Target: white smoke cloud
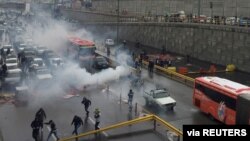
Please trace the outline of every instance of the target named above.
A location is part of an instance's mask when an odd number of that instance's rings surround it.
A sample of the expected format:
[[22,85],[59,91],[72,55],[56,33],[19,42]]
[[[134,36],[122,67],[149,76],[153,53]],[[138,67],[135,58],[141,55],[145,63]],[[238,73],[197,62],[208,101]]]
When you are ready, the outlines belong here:
[[[66,95],[65,88],[74,87],[80,90],[82,90],[83,87],[88,85],[103,84],[110,81],[117,80],[119,77],[124,76],[129,74],[129,70],[127,66],[126,67],[128,55],[124,54],[118,56],[118,60],[122,65],[115,68],[115,69],[111,68],[104,70],[94,74],[88,72],[84,69],[80,68],[78,64],[74,62],[70,62],[67,60],[65,64],[64,68],[55,73],[56,75],[55,79],[54,79],[49,88],[48,87],[37,93],[41,93],[42,96],[36,95],[40,97],[36,99],[39,101],[47,101],[51,96],[62,95]],[[83,28],[75,30],[71,25],[63,21],[59,21],[55,20],[46,14],[44,14],[41,12],[34,21],[36,21],[32,23],[27,26],[27,31],[24,36],[32,38],[34,42],[39,45],[45,46],[53,50],[57,53],[63,58],[64,58],[61,53],[63,49],[67,46],[66,42],[66,38],[70,35],[74,35],[80,37],[84,39],[93,40],[98,39],[101,37],[96,37],[85,29]]]

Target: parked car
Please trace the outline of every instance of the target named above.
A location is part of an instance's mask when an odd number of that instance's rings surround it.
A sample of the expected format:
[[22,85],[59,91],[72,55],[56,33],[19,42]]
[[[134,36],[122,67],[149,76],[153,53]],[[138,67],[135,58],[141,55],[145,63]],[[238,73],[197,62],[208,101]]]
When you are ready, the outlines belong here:
[[226,25],[238,25],[240,19],[235,17],[227,17],[225,23],[226,21]]
[[62,58],[58,57],[51,57],[53,58],[49,58],[47,64],[47,65],[51,71],[51,72],[54,76],[55,72],[59,69],[62,69],[64,65],[64,62]]
[[24,50],[25,47],[26,49],[27,45],[25,44],[18,44],[20,45],[16,45],[16,52],[18,53]]
[[43,53],[47,50],[48,50],[48,48],[43,46],[40,46],[36,47],[36,52],[37,56],[42,57]]
[[[13,46],[12,48],[12,45],[3,45],[3,47],[1,49],[1,55],[5,55],[6,55],[6,54],[9,48],[11,54],[12,53],[14,52]],[[3,53],[4,54],[2,54],[2,53]]]
[[171,15],[167,17],[167,21],[172,22],[185,22],[187,18],[187,17],[184,11],[179,11],[176,13],[169,14]]
[[211,24],[215,24],[215,20],[213,18],[209,17],[206,18],[206,23]]
[[206,23],[206,19],[207,19],[206,15],[201,15],[199,16],[194,16],[193,18],[193,22],[196,23]]
[[97,56],[95,59],[94,57],[93,68],[98,69],[105,69],[109,68],[109,64],[107,60],[102,56]]
[[33,58],[33,60],[31,60],[30,65],[34,65],[38,67],[46,67],[46,66],[42,58]]
[[107,46],[112,47],[115,45],[115,44],[113,39],[106,39],[105,42],[105,47],[109,47]]
[[55,51],[52,50],[45,50],[43,53],[42,57],[45,61],[49,59],[49,58],[56,57],[58,56],[53,52]]
[[176,105],[176,101],[171,97],[170,98],[170,94],[168,90],[164,89],[154,89],[156,90],[152,90],[149,92],[144,92],[143,97],[145,98],[146,104],[147,105],[155,105],[166,108],[167,110],[169,109],[173,110]]
[[21,78],[21,69],[17,69],[19,68],[15,69],[7,70],[7,75],[4,80],[4,84],[7,85],[11,85],[19,83]]
[[9,58],[5,60],[6,65],[8,70],[13,69],[19,68],[18,67],[18,63],[17,58]]

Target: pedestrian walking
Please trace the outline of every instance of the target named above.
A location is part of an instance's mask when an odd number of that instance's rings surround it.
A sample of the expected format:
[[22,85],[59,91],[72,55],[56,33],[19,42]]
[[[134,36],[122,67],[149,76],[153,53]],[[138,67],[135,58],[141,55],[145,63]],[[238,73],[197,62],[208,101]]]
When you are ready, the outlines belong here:
[[132,90],[133,89],[130,89],[128,95],[128,103],[129,107],[132,107],[133,96],[134,94]]
[[82,124],[83,126],[83,121],[82,120],[79,116],[75,115],[72,121],[71,125],[75,124],[74,125],[74,131],[71,133],[74,134],[78,135],[78,129]]
[[43,129],[43,122],[46,118],[46,115],[44,110],[42,109],[44,108],[40,108],[37,112],[36,115],[37,120],[38,119],[41,129],[42,131]]
[[32,136],[35,141],[38,141],[39,133],[40,124],[38,118],[36,118],[32,121],[31,125],[32,131]]
[[151,60],[150,60],[148,65],[148,69],[150,73],[153,73],[154,67],[154,62]]
[[89,116],[89,110],[88,109],[91,104],[91,101],[85,97],[83,97],[82,104],[83,104],[85,108],[86,116]]
[[100,120],[100,116],[101,114],[98,108],[96,108],[94,112],[95,124],[95,130],[101,129],[99,128]]
[[50,126],[51,130],[48,136],[47,141],[49,141],[50,138],[52,134],[57,138],[57,141],[59,140],[59,137],[57,135],[57,131],[56,124],[52,121],[54,120],[50,120],[49,122],[43,124],[51,125]]

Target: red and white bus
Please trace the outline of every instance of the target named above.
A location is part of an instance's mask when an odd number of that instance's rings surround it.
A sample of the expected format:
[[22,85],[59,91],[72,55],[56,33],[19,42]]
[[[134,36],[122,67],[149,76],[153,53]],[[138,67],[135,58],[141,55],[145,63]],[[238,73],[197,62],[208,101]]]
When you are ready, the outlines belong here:
[[82,63],[91,61],[95,56],[96,55],[95,53],[96,47],[94,42],[92,41],[82,39],[78,37],[75,37],[71,36],[69,37],[68,37],[67,54],[67,55],[69,58],[77,60]]
[[[226,124],[236,124],[240,123],[249,124],[250,122],[250,112],[249,108],[250,104],[250,87],[249,87],[245,85],[222,78],[216,77],[199,77],[195,79],[195,82],[193,96],[193,104],[197,107],[203,112],[216,119]],[[248,113],[244,113],[244,107],[248,109]],[[248,104],[244,104],[242,101],[243,98],[243,101],[247,101]],[[247,97],[248,99],[245,98]],[[238,119],[235,118],[237,117]]]

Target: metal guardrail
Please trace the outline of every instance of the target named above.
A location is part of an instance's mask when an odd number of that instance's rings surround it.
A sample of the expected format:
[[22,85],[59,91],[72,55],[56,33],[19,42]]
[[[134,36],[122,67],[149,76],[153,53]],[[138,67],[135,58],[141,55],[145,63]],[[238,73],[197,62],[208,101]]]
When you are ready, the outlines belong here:
[[[195,79],[184,75],[176,72],[174,71],[169,70],[163,67],[156,65],[155,64],[155,69],[159,71],[164,73],[165,74],[169,76],[169,77],[174,79],[185,83],[186,84],[187,84],[191,83],[193,87],[193,84]],[[147,66],[148,64],[148,62],[147,61],[143,61],[143,64]]]
[[149,121],[154,121],[154,128],[156,127],[155,122],[158,122],[165,126],[167,128],[168,128],[179,136],[183,136],[183,135],[182,131],[179,130],[167,122],[155,115],[145,115],[147,116],[137,118],[132,120],[127,121],[116,124],[106,127],[96,130],[95,130],[80,134],[79,135],[66,138],[64,138],[58,141],[68,141],[73,140],[75,139],[84,137],[95,134],[105,131],[117,128],[122,128],[120,127],[128,126],[130,125],[139,123]]
[[[194,78],[189,77],[179,73],[172,71],[157,65],[154,65],[156,70],[157,70],[165,74],[171,78],[184,83],[188,85],[189,86],[193,86],[194,82]],[[107,58],[111,64],[112,65],[117,64],[117,62],[113,59],[109,57],[107,57],[105,53],[98,51],[95,52]],[[148,62],[147,61],[143,61],[143,64],[145,67],[148,66]],[[129,68],[134,71],[135,71],[135,68],[131,67]]]

